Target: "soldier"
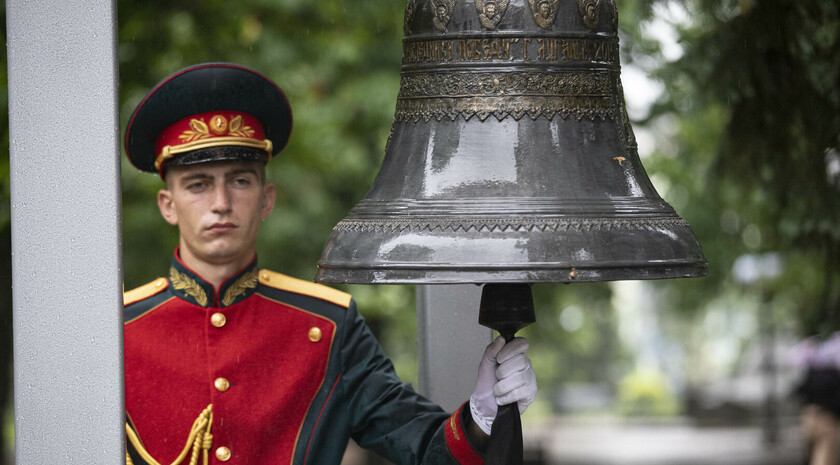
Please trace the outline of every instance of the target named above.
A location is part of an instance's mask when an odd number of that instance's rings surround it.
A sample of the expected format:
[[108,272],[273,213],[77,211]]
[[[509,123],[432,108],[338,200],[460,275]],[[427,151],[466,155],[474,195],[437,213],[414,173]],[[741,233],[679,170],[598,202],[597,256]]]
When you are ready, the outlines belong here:
[[266,180],[265,164],[287,144],[292,124],[291,110],[280,88],[258,72],[234,64],[201,64],[180,71],[160,82],[136,108],[127,126],[125,144],[129,160],[140,170],[158,173],[165,182],[156,199],[163,218],[179,229],[179,243],[167,276],[125,293],[125,374],[128,446],[127,460],[136,464],[222,463],[237,464],[339,464],[349,438],[399,464],[483,463],[482,452],[498,404],[517,402],[522,412],[533,399],[537,387],[523,338],[505,344],[501,337],[486,348],[472,398],[451,415],[402,384],[348,294],[257,267],[256,239],[261,221],[273,211],[276,187]]

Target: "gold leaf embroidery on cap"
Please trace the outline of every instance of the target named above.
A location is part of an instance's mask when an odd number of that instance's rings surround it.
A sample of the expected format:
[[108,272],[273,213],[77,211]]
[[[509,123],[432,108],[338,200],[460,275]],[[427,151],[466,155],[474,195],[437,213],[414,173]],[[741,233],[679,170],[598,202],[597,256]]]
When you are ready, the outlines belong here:
[[230,124],[230,130],[229,134],[234,136],[247,137],[249,138],[254,136],[255,132],[250,126],[243,126],[243,120],[241,115],[238,115],[231,119]]
[[242,123],[243,119],[241,115],[237,115],[231,119],[230,126],[230,130],[233,131],[239,131],[242,126]]
[[234,303],[235,299],[242,294],[248,289],[252,289],[256,287],[258,282],[258,273],[256,268],[237,279],[227,290],[222,300],[223,306],[228,306]]
[[175,289],[184,291],[188,295],[192,297],[199,305],[203,307],[207,305],[208,299],[207,295],[197,282],[188,276],[179,272],[174,268],[170,268],[170,281]]
[[202,120],[192,119],[189,125],[191,129],[183,132],[179,137],[184,143],[211,137],[210,129]]
[[220,115],[216,115],[211,120],[211,126],[209,126],[202,120],[196,119],[192,119],[189,124],[190,129],[183,132],[178,137],[184,144],[213,137],[214,133],[217,136],[231,136],[247,138],[253,138],[255,133],[254,129],[243,124],[243,119],[241,115],[234,116],[229,122]]

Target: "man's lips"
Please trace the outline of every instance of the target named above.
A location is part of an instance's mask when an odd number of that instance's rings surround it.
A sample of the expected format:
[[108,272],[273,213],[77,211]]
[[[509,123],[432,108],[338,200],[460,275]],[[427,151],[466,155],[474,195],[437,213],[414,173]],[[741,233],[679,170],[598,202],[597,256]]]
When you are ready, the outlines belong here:
[[207,228],[208,232],[216,234],[221,234],[229,232],[237,228],[233,223],[214,223]]

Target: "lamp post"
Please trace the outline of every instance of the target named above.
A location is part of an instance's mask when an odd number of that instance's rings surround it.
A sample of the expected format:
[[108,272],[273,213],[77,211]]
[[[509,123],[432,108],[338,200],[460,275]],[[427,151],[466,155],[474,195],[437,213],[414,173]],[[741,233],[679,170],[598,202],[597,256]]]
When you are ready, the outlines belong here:
[[778,253],[771,252],[758,255],[752,254],[740,255],[733,264],[732,273],[736,280],[745,287],[759,285],[761,311],[759,317],[762,345],[764,350],[761,369],[764,374],[765,392],[763,415],[763,442],[768,445],[778,444],[779,436],[777,383],[777,363],[775,351],[776,339],[775,319],[769,304],[770,298],[769,284],[781,274],[782,260]]

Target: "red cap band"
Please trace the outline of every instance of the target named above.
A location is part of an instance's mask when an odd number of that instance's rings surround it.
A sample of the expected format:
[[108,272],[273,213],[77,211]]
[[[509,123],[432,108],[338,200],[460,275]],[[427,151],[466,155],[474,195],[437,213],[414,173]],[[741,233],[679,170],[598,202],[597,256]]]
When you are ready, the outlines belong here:
[[229,112],[222,111],[197,114],[182,119],[166,128],[160,133],[155,142],[156,162],[156,168],[160,169],[162,162],[176,154],[202,148],[226,145],[236,145],[262,148],[271,153],[271,141],[265,139],[264,131],[262,125],[258,119],[244,112]]

